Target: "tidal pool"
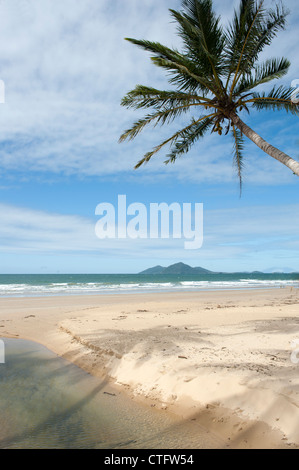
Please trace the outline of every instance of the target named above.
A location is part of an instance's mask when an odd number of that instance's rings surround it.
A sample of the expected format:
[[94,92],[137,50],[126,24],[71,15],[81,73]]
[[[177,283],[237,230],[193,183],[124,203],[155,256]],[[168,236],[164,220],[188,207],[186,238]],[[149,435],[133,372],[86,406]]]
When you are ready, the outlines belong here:
[[108,385],[58,356],[39,344],[21,339],[4,339],[5,362],[0,365],[0,449],[40,449],[44,448],[77,449],[168,449],[217,448],[219,442],[196,422],[182,422],[175,416],[135,402],[125,394],[111,389]]

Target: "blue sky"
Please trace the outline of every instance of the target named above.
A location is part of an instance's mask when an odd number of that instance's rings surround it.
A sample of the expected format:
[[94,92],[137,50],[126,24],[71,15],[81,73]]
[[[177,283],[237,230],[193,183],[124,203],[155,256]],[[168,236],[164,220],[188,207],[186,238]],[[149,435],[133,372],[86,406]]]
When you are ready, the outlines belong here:
[[[290,171],[248,142],[246,148],[243,194],[240,199],[238,178],[232,164],[232,142],[230,137],[208,136],[174,165],[164,166],[164,153],[157,154],[147,166],[134,170],[134,164],[150,149],[177,128],[177,124],[144,132],[134,142],[118,144],[119,135],[137,118],[136,114],[120,106],[122,96],[138,83],[164,89],[169,88],[166,78],[160,70],[152,65],[147,54],[125,41],[124,37],[145,38],[178,48],[179,44],[168,8],[180,9],[180,2],[176,0],[88,0],[1,0],[0,5],[0,77],[6,85],[5,104],[0,104],[0,273],[101,273],[136,272],[156,264],[168,265],[179,261],[213,270],[230,271],[280,269],[299,270],[299,181]],[[95,207],[102,202],[116,203],[118,194],[126,194],[128,202],[141,202],[147,206],[152,202],[204,203],[204,243],[200,250],[185,250],[182,239],[99,240],[95,234]],[[243,118],[266,139],[295,158],[299,158],[298,118],[285,114],[254,113]],[[299,15],[296,0],[284,0],[284,4],[291,10],[288,27],[265,52],[268,57],[288,56],[292,64],[289,74],[280,82],[287,85],[299,77],[297,38]],[[224,23],[229,19],[237,2],[216,0],[214,4]]]

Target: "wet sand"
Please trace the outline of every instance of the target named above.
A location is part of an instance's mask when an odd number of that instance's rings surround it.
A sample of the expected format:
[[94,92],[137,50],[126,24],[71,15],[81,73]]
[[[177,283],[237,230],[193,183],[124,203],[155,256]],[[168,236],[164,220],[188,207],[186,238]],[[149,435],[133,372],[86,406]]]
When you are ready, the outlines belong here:
[[27,339],[38,342],[97,377],[108,379],[112,386],[126,391],[129,396],[165,413],[174,413],[183,420],[193,421],[219,438],[220,446],[239,448],[270,448],[297,447],[299,443],[299,378],[296,348],[299,348],[299,290],[292,288],[266,290],[228,291],[86,296],[72,296],[29,298],[0,298],[0,336]]

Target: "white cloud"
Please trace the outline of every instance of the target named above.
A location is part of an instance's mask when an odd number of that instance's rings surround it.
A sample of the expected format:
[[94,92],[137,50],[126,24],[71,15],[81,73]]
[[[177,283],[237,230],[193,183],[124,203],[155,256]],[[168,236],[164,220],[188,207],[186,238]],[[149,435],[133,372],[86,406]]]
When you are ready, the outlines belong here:
[[[1,78],[6,82],[6,104],[0,107],[1,142],[0,165],[2,171],[41,172],[50,172],[54,174],[79,174],[83,176],[133,174],[133,166],[152,146],[161,141],[165,134],[164,130],[155,129],[155,133],[145,134],[132,143],[118,144],[118,139],[123,130],[137,117],[119,105],[123,94],[140,82],[164,88],[168,86],[165,78],[151,63],[147,54],[125,41],[125,36],[156,40],[174,47],[179,43],[167,8],[179,8],[181,2],[168,0],[133,0],[127,1],[111,0],[65,0],[61,2],[50,0],[1,0],[0,5],[0,40]],[[197,146],[188,159],[171,167],[162,166],[165,154],[161,152],[138,176],[146,179],[151,174],[169,175],[182,181],[231,181],[236,178],[231,166],[231,143],[209,137]],[[248,159],[248,180],[268,184],[277,181],[277,175],[281,174],[284,182],[292,183],[293,179],[288,170],[259,156]],[[298,15],[295,0],[287,0],[286,4],[293,8],[289,29],[270,51],[276,55],[289,55],[294,64],[288,80],[299,77],[294,38],[297,33]],[[214,2],[225,21],[232,10],[232,1]],[[295,147],[291,144],[288,149],[292,153]],[[283,138],[287,141],[290,129]],[[170,135],[171,127],[165,132]],[[267,171],[272,164],[272,172]]]

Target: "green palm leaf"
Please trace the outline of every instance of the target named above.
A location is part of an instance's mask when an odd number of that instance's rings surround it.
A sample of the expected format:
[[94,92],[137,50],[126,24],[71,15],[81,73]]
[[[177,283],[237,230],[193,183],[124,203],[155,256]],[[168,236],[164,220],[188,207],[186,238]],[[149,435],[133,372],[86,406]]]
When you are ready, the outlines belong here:
[[206,118],[198,123],[194,121],[194,125],[184,131],[180,135],[181,139],[175,142],[174,147],[171,151],[167,156],[166,164],[175,162],[177,158],[183,154],[187,153],[194,144],[198,139],[203,137],[210,128],[213,122],[213,118]]
[[185,93],[177,91],[166,91],[160,90],[150,87],[139,85],[137,85],[135,89],[129,92],[121,101],[122,106],[135,109],[148,108],[152,107],[158,109],[162,106],[174,107],[179,106],[186,106],[194,104],[198,104],[202,102],[206,103],[210,102],[205,97],[195,94]]
[[233,125],[232,127],[232,131],[234,142],[234,163],[237,170],[238,178],[239,176],[240,190],[240,194],[241,196],[243,178],[242,178],[244,163],[243,159],[244,141],[243,136],[241,131]]
[[264,0],[257,2],[250,0],[242,0],[239,13],[235,13],[235,17],[227,35],[227,55],[226,66],[229,72],[229,78],[233,73],[234,77],[231,89],[233,91],[235,86],[240,78],[249,73],[254,66],[260,54],[265,46],[270,44],[278,31],[285,28],[287,12],[283,7],[276,6],[276,9],[264,10]]
[[256,92],[252,94],[252,98],[246,102],[251,103],[254,109],[261,110],[272,110],[276,111],[279,110],[283,110],[291,113],[295,115],[299,115],[299,108],[298,104],[293,103],[291,99],[294,89],[281,86],[277,87],[273,87],[271,91],[267,93],[265,92],[260,93]]
[[192,1],[183,1],[182,4],[185,9],[184,12],[170,11],[172,15],[179,24],[178,30],[179,34],[183,40],[185,47],[186,54],[194,61],[201,64],[202,70],[207,77],[216,79],[220,83],[219,77],[222,72],[222,57],[225,38],[220,25],[220,18],[216,17],[212,7],[212,0],[205,0],[201,2],[190,0]]
[[175,108],[173,107],[160,110],[160,111],[147,115],[143,118],[134,123],[132,127],[126,130],[121,136],[119,140],[121,142],[127,139],[131,140],[135,138],[144,128],[146,126],[150,124],[154,124],[154,128],[158,124],[162,125],[166,123],[170,123],[173,119],[177,117],[181,114],[189,111],[189,106],[179,106]]
[[165,69],[172,74],[172,78],[169,83],[175,83],[182,90],[195,91],[198,89],[205,93],[209,90],[213,92],[214,85],[205,75],[204,67],[201,67],[189,59],[187,55],[181,54],[177,51],[166,47],[156,42],[132,39],[133,38],[126,38],[126,40],[131,42],[147,51],[154,53],[155,54],[151,58],[154,64]]
[[247,92],[260,85],[276,79],[282,78],[288,72],[290,65],[289,60],[283,58],[281,59],[269,59],[263,63],[256,66],[252,72],[246,76],[245,75],[235,88],[232,96],[237,96],[242,93]]
[[189,132],[191,133],[194,132],[195,126],[204,121],[205,123],[207,119],[211,120],[217,115],[214,113],[208,116],[204,116],[196,120],[192,119],[192,123],[180,130],[157,146],[151,151],[146,153],[144,157],[139,161],[135,167],[135,169],[139,168],[142,164],[146,163],[151,159],[153,155],[161,150],[161,148],[168,144],[175,145],[179,138],[185,139]]

